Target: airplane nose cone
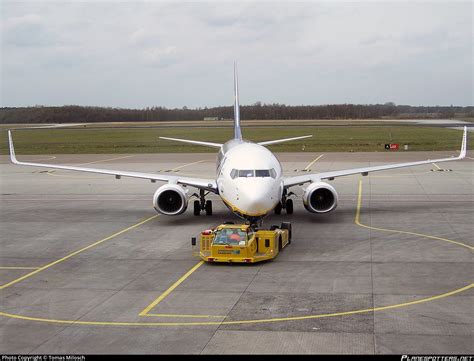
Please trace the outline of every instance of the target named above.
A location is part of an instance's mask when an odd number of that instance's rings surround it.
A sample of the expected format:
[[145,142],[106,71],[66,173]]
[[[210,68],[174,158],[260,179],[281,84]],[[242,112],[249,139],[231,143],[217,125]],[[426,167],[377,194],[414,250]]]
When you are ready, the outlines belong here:
[[246,211],[246,213],[251,214],[262,214],[266,213],[274,207],[278,201],[277,197],[272,193],[274,193],[270,185],[266,184],[253,184],[252,186],[241,190],[241,201],[242,209]]

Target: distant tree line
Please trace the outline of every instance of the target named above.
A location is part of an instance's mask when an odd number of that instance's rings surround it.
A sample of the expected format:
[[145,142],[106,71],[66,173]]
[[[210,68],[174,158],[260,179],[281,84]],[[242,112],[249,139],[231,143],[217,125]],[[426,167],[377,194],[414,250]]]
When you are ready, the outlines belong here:
[[[57,107],[43,106],[21,107],[6,107],[0,108],[0,123],[81,123],[104,122],[127,122],[200,120],[211,117],[233,119],[233,106],[224,107],[200,108],[191,109],[186,107],[169,109],[164,107],[152,107],[141,109],[130,109],[103,107],[77,106],[71,105]],[[241,107],[241,118],[245,120],[263,120],[284,119],[288,120],[319,119],[349,119],[418,118],[452,118],[457,116],[474,117],[474,106],[420,106],[398,105],[391,103],[367,105],[344,104],[324,105],[309,105],[289,106],[282,104],[264,104],[258,103]]]

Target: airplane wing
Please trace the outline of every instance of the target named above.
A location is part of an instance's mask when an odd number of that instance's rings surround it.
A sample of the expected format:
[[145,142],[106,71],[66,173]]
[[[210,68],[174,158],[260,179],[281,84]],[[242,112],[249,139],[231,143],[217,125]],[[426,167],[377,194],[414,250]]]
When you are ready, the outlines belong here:
[[205,179],[179,176],[127,171],[102,169],[74,166],[65,166],[61,165],[40,163],[24,162],[18,161],[15,154],[14,146],[11,131],[8,131],[9,140],[10,156],[12,163],[19,165],[31,166],[65,170],[85,172],[110,175],[114,175],[118,180],[122,177],[128,177],[146,179],[150,180],[153,182],[160,181],[174,183],[204,189],[217,194],[217,184],[215,180],[211,179]]
[[416,166],[426,164],[436,163],[460,160],[465,158],[467,149],[467,128],[465,125],[464,129],[460,154],[456,157],[445,158],[403,163],[398,163],[385,165],[373,166],[349,169],[345,170],[333,171],[318,173],[308,174],[284,178],[284,187],[287,188],[297,185],[301,185],[310,182],[315,182],[326,179],[331,180],[338,177],[356,174],[366,175],[370,172]]

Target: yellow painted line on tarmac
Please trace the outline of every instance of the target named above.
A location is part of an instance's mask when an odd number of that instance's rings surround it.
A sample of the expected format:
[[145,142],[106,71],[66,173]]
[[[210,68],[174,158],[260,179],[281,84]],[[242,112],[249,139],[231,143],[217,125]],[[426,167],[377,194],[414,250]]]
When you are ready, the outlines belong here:
[[200,326],[223,325],[246,324],[271,323],[278,322],[303,320],[333,317],[346,316],[356,314],[368,313],[400,308],[424,303],[437,300],[464,292],[474,287],[472,283],[463,287],[441,294],[413,301],[397,304],[351,311],[324,314],[264,319],[246,320],[224,321],[192,322],[124,322],[102,321],[59,320],[57,319],[50,319],[13,314],[4,312],[0,312],[0,316],[29,321],[33,321],[46,323],[61,324],[99,326],[123,326],[127,327],[138,326],[158,327],[169,326]]
[[[133,157],[136,155],[129,155],[127,156],[119,157],[101,160],[96,161],[92,162],[78,164],[74,164],[74,166],[80,166],[93,164],[110,161],[115,160],[123,159]],[[207,161],[205,160],[201,160],[194,162],[185,164],[174,168],[169,170],[169,172],[175,172],[181,169],[192,165],[202,163]],[[74,175],[59,174],[55,174],[56,170],[52,169],[45,172],[47,175],[61,177],[78,178],[78,176]],[[82,177],[82,176],[79,178],[84,179],[96,179],[99,177]],[[188,175],[186,174],[186,176],[195,176],[197,177],[201,175]]]
[[443,241],[458,245],[466,248],[472,251],[474,247],[463,243],[445,238],[433,236],[425,234],[413,232],[396,230],[378,227],[369,226],[361,223],[360,220],[360,216],[362,197],[362,180],[359,180],[359,186],[357,206],[355,221],[354,221],[356,225],[366,228],[376,230],[393,233],[407,234],[432,239]]
[[[106,159],[89,162],[77,164],[73,164],[73,166],[81,166],[99,163],[105,162],[122,159],[134,157],[136,155],[126,155],[128,156],[123,156]],[[57,170],[50,170],[46,172],[46,174],[54,176],[74,177],[76,177],[77,176],[72,176],[58,175],[52,174]],[[87,177],[90,178],[97,178],[95,177]]]
[[435,163],[431,163],[438,169],[436,170],[441,170],[441,168]]
[[55,174],[56,170],[52,169],[54,170],[49,170],[44,173],[50,176],[59,177],[71,178],[90,179],[96,179],[100,177],[93,177],[72,175],[64,174]]
[[143,316],[162,317],[165,318],[224,318],[228,316],[210,315],[200,315],[180,314],[154,314],[148,313],[145,315],[140,315]]
[[34,271],[27,274],[12,281],[0,286],[0,290],[4,289],[22,281],[35,275],[45,270],[81,253],[94,247],[104,242],[116,237],[140,226],[158,217],[158,215],[154,215],[154,216],[146,218],[146,219],[135,224],[111,235],[96,242],[73,252],[62,258],[38,268]]
[[200,267],[204,264],[204,261],[200,261],[194,266],[185,274],[177,281],[172,285],[156,299],[143,310],[139,314],[139,316],[157,317],[180,318],[224,318],[227,316],[215,315],[179,314],[166,314],[148,313],[167,297],[181,284],[193,273]]
[[116,160],[124,159],[128,158],[135,157],[135,155],[125,155],[127,156],[123,156],[106,159],[83,163],[78,164],[74,164],[74,166],[80,166],[93,164],[105,162]]
[[[201,326],[247,324],[255,324],[281,322],[345,316],[357,314],[369,313],[396,309],[425,303],[438,300],[467,291],[474,287],[474,282],[462,287],[440,294],[416,300],[391,305],[331,313],[277,318],[217,321],[195,322],[130,322],[96,321],[64,320],[42,318],[15,314],[4,312],[0,312],[0,316],[27,321],[31,321],[54,324],[85,325],[93,326],[158,327],[168,326],[172,327],[179,326]],[[389,232],[408,234],[444,241],[464,247],[473,250],[471,246],[445,238],[437,237],[419,233],[393,230],[375,227],[367,226],[360,222],[360,216],[362,200],[362,181],[359,181],[359,194],[357,202],[357,207],[355,219],[355,224],[367,228]],[[158,315],[162,317],[189,317],[198,318],[206,316],[206,315],[173,315],[147,314],[147,312],[157,305],[204,263],[200,261],[150,305],[140,313],[141,316],[148,315]],[[153,218],[152,217],[132,227],[135,227]],[[211,317],[220,317],[218,316],[208,316]]]
[[202,160],[198,161],[186,164],[176,167],[170,170],[174,172],[183,168],[196,164],[202,163],[206,161],[207,160]]
[[320,155],[308,164],[304,169],[306,171],[308,171],[311,167],[312,166],[320,159],[326,154],[322,154]]
[[40,268],[38,267],[25,267],[7,266],[0,266],[0,270],[32,270]]
[[[420,303],[432,301],[452,295],[466,290],[472,288],[474,284],[471,284],[462,288],[440,295],[435,296],[420,300],[375,308],[319,315],[270,319],[266,320],[224,321],[216,324],[233,324],[256,323],[296,320],[314,318],[340,316],[377,311],[403,307]],[[226,317],[224,316],[196,315],[164,314],[150,314],[149,312],[162,301],[205,262],[201,261],[182,277],[139,314],[141,316],[170,317],[174,317],[178,318],[183,317],[201,318],[212,317]],[[386,229],[384,228],[373,227],[365,225],[360,222],[360,217],[362,201],[362,180],[359,180],[359,188],[355,221],[356,225],[363,227],[381,231],[409,234],[432,239],[440,240],[462,246],[472,250],[474,248],[463,243],[451,240],[445,238],[437,237],[419,233]]]
[[139,316],[147,316],[148,312],[150,311],[162,301],[175,289],[182,283],[193,273],[200,267],[205,263],[201,260],[177,281],[172,285],[156,299],[150,304],[142,311],[139,314]]

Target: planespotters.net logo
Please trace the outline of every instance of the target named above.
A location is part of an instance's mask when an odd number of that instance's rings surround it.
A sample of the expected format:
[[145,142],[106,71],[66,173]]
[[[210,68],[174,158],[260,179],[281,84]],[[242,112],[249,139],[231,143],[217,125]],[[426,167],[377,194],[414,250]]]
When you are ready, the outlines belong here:
[[406,355],[402,355],[401,360],[402,361],[474,361],[474,356],[422,356],[418,355],[414,356]]

